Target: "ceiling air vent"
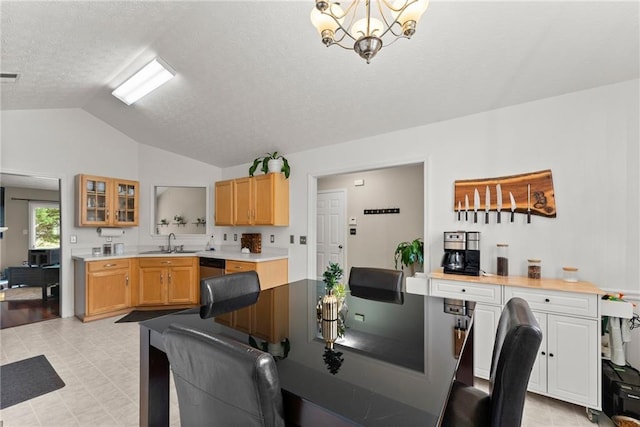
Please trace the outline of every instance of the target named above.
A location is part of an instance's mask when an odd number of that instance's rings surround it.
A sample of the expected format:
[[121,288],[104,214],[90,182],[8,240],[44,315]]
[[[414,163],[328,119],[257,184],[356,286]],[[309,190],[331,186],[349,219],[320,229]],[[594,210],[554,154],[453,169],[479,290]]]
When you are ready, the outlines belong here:
[[0,82],[4,84],[5,83],[14,83],[18,80],[19,76],[17,73],[0,73]]

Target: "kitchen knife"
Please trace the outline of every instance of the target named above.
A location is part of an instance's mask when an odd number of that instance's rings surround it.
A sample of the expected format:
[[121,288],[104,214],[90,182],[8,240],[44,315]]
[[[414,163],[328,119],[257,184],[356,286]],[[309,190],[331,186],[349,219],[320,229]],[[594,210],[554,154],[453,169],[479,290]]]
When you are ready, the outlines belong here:
[[489,186],[486,186],[485,199],[485,224],[488,224],[489,222],[490,201],[490,191]]
[[509,193],[510,200],[511,206],[511,213],[510,222],[514,223],[514,213],[516,208],[516,204],[515,199],[512,193],[510,191]]
[[475,188],[474,193],[474,223],[477,223],[477,212],[480,206],[480,196],[477,188]]
[[527,222],[528,224],[531,223],[531,211],[530,207],[531,205],[530,201],[531,191],[530,184],[528,184],[527,187]]
[[458,206],[457,211],[458,209],[457,216],[457,220],[460,221],[461,219],[461,203],[462,202],[458,201]]
[[469,201],[468,195],[465,195],[465,221],[468,221]]
[[496,188],[496,196],[497,216],[497,223],[501,223],[501,218],[502,200],[501,185],[497,183]]

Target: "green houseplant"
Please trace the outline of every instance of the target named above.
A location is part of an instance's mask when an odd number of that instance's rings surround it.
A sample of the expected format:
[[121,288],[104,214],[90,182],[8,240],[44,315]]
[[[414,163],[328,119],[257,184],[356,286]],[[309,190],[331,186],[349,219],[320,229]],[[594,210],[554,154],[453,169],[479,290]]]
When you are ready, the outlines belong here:
[[[338,263],[329,262],[329,265],[323,274],[323,281],[325,284],[326,290],[328,291],[337,287],[340,285],[340,280],[344,274],[343,270]],[[342,291],[344,292],[344,287],[342,287]],[[340,291],[340,289],[337,290]]]
[[281,166],[275,166],[276,170],[281,169],[279,171],[285,173],[285,178],[289,178],[290,172],[290,167],[287,159],[276,151],[272,153],[267,153],[263,156],[258,157],[254,160],[252,165],[249,169],[249,175],[254,177],[254,174],[261,164],[260,170],[265,174],[269,171],[273,171],[269,166],[270,162],[275,165],[277,161],[281,162]]
[[422,266],[424,263],[424,244],[421,238],[417,238],[410,242],[406,241],[398,244],[395,250],[394,256],[395,260],[395,268],[398,269],[398,265],[400,262],[401,267],[405,266],[409,268],[411,272],[412,277],[415,273],[415,268],[416,264]]

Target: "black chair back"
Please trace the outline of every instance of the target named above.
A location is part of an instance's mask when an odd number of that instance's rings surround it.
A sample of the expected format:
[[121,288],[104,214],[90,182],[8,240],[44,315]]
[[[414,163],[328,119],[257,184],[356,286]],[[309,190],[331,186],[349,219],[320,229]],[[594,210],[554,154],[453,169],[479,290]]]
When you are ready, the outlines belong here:
[[228,312],[253,304],[257,301],[260,290],[260,284],[257,272],[253,271],[249,271],[214,277],[205,278],[200,281],[200,318],[206,318],[213,317],[221,312]]
[[456,381],[453,386],[447,406],[442,425],[457,427],[516,427],[521,425],[525,399],[531,371],[536,359],[542,339],[542,332],[527,302],[520,298],[513,298],[508,301],[501,314],[497,329],[493,350],[489,394]]
[[519,426],[521,422],[528,384],[532,368],[536,360],[542,339],[542,332],[536,319],[527,302],[520,298],[512,298],[505,306],[499,320],[493,352],[490,382],[491,410],[491,426]]
[[403,271],[368,267],[352,267],[349,276],[349,287],[351,291],[351,295],[365,299],[398,304],[403,304],[404,300],[404,296],[402,292]]
[[185,426],[224,425],[263,426],[267,427],[284,425],[282,396],[275,362],[271,355],[229,338],[174,324],[168,327],[164,334],[166,352],[172,369],[178,397],[181,424]]

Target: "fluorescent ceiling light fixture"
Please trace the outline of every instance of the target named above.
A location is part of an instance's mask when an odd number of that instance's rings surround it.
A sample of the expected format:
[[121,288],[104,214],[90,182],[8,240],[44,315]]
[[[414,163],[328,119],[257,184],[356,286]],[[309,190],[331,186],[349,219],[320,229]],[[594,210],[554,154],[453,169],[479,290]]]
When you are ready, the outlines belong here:
[[126,104],[131,105],[169,80],[175,75],[175,71],[159,58],[155,58],[114,90],[112,94]]

